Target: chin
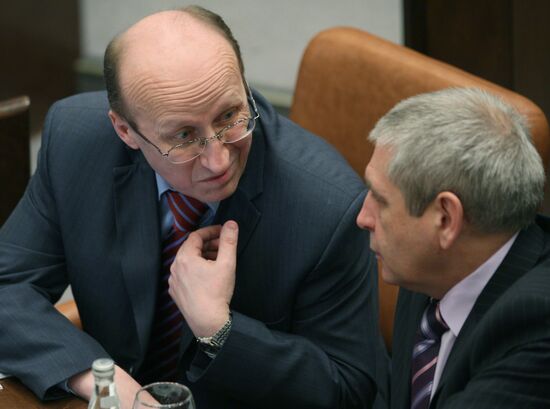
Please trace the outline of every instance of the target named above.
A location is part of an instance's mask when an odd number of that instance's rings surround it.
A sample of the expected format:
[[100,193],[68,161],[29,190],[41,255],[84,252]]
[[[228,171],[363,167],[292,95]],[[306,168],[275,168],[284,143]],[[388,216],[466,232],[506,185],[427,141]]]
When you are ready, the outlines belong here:
[[399,281],[393,273],[389,271],[382,264],[382,270],[381,268],[380,274],[384,282],[394,285],[399,285]]
[[208,191],[202,192],[201,197],[197,199],[206,202],[220,202],[226,199],[232,195],[236,190],[238,184],[230,183],[218,189],[213,189]]

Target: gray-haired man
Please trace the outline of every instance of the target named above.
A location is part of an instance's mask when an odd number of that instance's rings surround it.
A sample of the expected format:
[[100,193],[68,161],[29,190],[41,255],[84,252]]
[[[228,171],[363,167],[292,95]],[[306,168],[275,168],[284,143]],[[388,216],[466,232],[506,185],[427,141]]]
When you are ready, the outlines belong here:
[[382,262],[383,280],[402,286],[396,312],[392,361],[391,408],[516,408],[550,407],[550,231],[547,219],[535,215],[543,195],[544,170],[523,119],[515,110],[497,98],[476,89],[450,89],[411,98],[400,103],[379,121],[369,138],[377,146],[364,174],[370,190],[357,219],[359,227],[370,230],[372,249]]

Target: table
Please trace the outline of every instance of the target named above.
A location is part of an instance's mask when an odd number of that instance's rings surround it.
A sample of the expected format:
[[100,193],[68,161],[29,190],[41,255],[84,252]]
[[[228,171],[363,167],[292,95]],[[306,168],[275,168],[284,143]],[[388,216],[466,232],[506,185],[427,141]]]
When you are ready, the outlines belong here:
[[9,377],[0,380],[0,408],[4,409],[87,409],[87,402],[77,397],[72,397],[64,398],[59,400],[44,402],[38,399],[29,389],[16,379]]

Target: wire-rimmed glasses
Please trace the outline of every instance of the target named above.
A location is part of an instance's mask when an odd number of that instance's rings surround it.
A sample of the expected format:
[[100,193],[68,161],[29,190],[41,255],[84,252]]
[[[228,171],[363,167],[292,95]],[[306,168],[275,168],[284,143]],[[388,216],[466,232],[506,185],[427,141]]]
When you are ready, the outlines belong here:
[[248,103],[246,109],[240,112],[234,111],[228,111],[227,114],[237,118],[235,121],[227,125],[223,126],[211,137],[205,137],[198,135],[197,129],[184,129],[172,138],[173,142],[166,142],[169,147],[165,152],[140,132],[135,125],[131,125],[131,129],[149,144],[155,148],[161,155],[173,164],[181,164],[192,161],[203,153],[208,143],[217,140],[225,144],[231,144],[239,141],[251,135],[256,125],[256,120],[260,117],[256,104],[249,87],[246,83],[248,94]]

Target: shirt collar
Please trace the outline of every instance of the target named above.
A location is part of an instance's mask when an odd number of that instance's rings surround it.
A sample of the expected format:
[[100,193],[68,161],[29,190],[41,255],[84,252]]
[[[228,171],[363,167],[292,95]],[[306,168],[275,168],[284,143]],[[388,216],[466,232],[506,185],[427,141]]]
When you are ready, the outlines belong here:
[[[165,179],[157,173],[155,172],[156,181],[157,185],[158,197],[159,202],[160,202],[164,193],[169,190],[173,190]],[[219,206],[219,202],[208,202],[206,203],[210,210],[211,210],[215,213],[217,210]]]
[[440,301],[440,311],[443,318],[449,327],[454,336],[457,337],[461,329],[476,301],[483,289],[494,274],[510,249],[517,237],[518,233],[516,233],[498,250],[487,260],[472,273],[470,274],[450,289]]

